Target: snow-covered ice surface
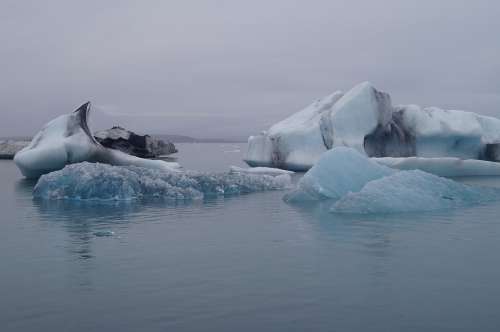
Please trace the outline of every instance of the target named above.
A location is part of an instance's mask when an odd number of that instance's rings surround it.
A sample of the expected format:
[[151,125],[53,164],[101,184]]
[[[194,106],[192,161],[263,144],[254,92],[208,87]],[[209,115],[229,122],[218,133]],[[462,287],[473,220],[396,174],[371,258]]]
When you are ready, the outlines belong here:
[[131,156],[120,151],[106,148],[98,143],[92,135],[87,123],[88,115],[90,111],[90,103],[86,103],[72,113],[60,116],[46,124],[42,129],[32,140],[30,144],[16,154],[14,160],[16,164],[24,176],[30,178],[35,178],[52,171],[59,170],[70,164],[86,161],[107,163],[115,165],[131,165],[169,171],[181,167],[176,163],[170,163],[160,160],[149,160]]
[[320,160],[300,179],[295,190],[285,195],[285,200],[289,202],[312,201],[330,199],[338,199],[352,191],[358,191],[368,182],[396,172],[389,168],[380,165],[364,156],[360,153],[350,148],[338,147],[324,153]]
[[258,174],[269,175],[274,176],[284,174],[293,174],[296,172],[291,171],[274,168],[264,167],[258,167],[244,168],[236,166],[230,166],[230,172],[233,173],[237,173]]
[[454,110],[443,110],[436,107],[422,108],[416,105],[393,106],[389,95],[376,89],[369,83],[365,82],[358,85],[346,93],[337,92],[315,102],[301,111],[274,125],[270,129],[248,139],[248,149],[245,161],[251,166],[264,166],[295,170],[306,170],[313,166],[323,153],[333,147],[344,146],[351,147],[370,157],[410,157],[414,156],[427,158],[444,157],[454,157],[464,159],[481,159],[500,162],[500,120],[492,117],[483,116],[470,112]]
[[428,211],[463,207],[500,199],[500,190],[496,188],[477,187],[464,184],[418,170],[411,171],[400,171],[388,176],[368,182],[359,192],[349,193],[333,204],[332,212],[341,213],[367,214],[372,213],[386,213],[409,212]]
[[323,155],[316,165],[311,168],[298,183],[295,190],[285,195],[285,201],[296,204],[314,201],[331,201],[330,207],[333,213],[387,213],[425,211],[462,207],[500,199],[500,189],[466,185],[458,182],[418,170],[406,170],[398,171],[379,164],[355,150],[350,148],[334,148]]
[[451,177],[474,176],[500,176],[500,163],[480,160],[463,159],[450,157],[436,158],[411,157],[405,158],[398,158],[387,157],[383,158],[373,158],[371,159],[382,165],[401,170],[420,170],[440,176]]
[[235,173],[205,173],[189,171],[185,172],[167,172],[159,170],[130,166],[113,166],[105,164],[84,162],[66,166],[64,169],[43,175],[36,184],[33,194],[35,198],[48,199],[93,200],[132,200],[144,198],[160,198],[169,201],[185,201],[196,200],[211,196],[228,196],[270,190],[281,190],[291,187],[291,176],[286,174],[275,176]]

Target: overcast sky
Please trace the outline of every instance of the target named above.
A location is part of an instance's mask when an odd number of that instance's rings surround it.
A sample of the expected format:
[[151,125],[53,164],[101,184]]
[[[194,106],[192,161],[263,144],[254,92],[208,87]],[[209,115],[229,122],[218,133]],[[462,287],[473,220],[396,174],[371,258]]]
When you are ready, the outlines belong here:
[[394,103],[412,103],[428,106],[468,110],[500,117],[500,0],[380,0],[376,1],[336,0],[297,0],[117,1],[94,0],[80,1],[46,1],[0,0],[0,136],[31,135],[51,118],[71,111],[87,100],[93,103],[92,127],[97,130],[115,123],[139,132],[181,134],[201,137],[242,137],[258,132],[321,97],[336,90],[345,90],[362,81],[371,81],[378,89],[390,92]]

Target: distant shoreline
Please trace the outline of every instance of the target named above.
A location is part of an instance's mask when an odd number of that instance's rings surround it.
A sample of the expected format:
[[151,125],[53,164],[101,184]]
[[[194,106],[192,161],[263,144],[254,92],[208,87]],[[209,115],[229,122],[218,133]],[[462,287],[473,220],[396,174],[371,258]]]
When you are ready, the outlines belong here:
[[[151,136],[160,139],[172,142],[173,143],[247,143],[247,138],[197,138],[188,136],[180,135],[153,134],[149,136]],[[10,136],[5,137],[0,137],[0,141],[4,140],[23,141],[31,141],[32,138],[27,136]]]
[[247,138],[198,138],[189,136],[181,135],[156,134],[150,136],[152,136],[156,138],[169,141],[173,143],[247,143]]

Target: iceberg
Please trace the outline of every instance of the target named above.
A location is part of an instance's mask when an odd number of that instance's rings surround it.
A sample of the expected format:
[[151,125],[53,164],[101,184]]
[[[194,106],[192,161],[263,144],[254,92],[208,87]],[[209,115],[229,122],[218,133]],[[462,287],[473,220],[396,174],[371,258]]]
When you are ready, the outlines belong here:
[[351,191],[359,191],[368,182],[394,173],[395,171],[389,168],[376,163],[352,148],[338,147],[324,153],[320,159],[299,181],[296,188],[284,197],[285,201],[290,202],[315,201],[330,199],[339,199]]
[[140,135],[118,126],[115,126],[110,129],[96,132],[93,136],[100,144],[108,148],[119,150],[128,154],[142,158],[155,158],[178,152],[174,144],[168,141],[167,142],[148,135]]
[[392,175],[368,182],[359,192],[349,193],[333,204],[331,211],[337,213],[364,214],[375,214],[430,211],[464,207],[487,202],[500,198],[500,190],[496,188],[477,187],[464,184],[418,170],[411,171],[399,171]]
[[282,168],[294,171],[303,171],[308,169],[317,160],[322,153],[328,150],[324,142],[329,140],[329,137],[323,137],[321,127],[331,125],[327,121],[323,120],[331,110],[333,105],[344,95],[338,91],[322,99],[315,102],[303,110],[280,122],[271,127],[268,132],[264,132],[260,135],[250,137],[248,141],[248,149],[245,161],[252,167],[261,166],[266,166],[278,168]]
[[17,153],[13,159],[24,176],[28,178],[36,178],[47,173],[64,168],[66,165],[85,161],[106,163],[114,165],[131,165],[167,171],[175,171],[181,167],[176,163],[170,163],[159,160],[148,160],[132,156],[120,151],[107,148],[98,143],[89,129],[87,121],[91,103],[87,102],[80,107],[73,113],[60,116],[46,124],[42,129],[32,140],[30,144]]
[[339,213],[385,213],[427,211],[460,207],[500,199],[500,188],[486,188],[464,184],[419,170],[395,170],[380,164],[352,148],[338,147],[324,153],[320,159],[304,176],[297,184],[296,188],[283,197],[286,202],[294,204],[302,204],[306,202],[323,201],[330,202],[332,212]]
[[159,198],[169,201],[186,201],[197,200],[212,196],[229,196],[269,190],[282,190],[291,187],[291,177],[287,174],[275,176],[233,173],[205,173],[189,171],[177,172],[166,172],[162,170],[132,166],[115,166],[98,163],[83,162],[69,165],[60,170],[49,173],[41,176],[34,188],[33,194],[35,198],[54,200],[60,199],[71,200],[134,200],[144,198]]
[[308,170],[318,161],[322,153],[338,146],[352,147],[368,157],[418,157],[429,158],[450,157],[494,161],[500,161],[500,120],[492,117],[483,116],[470,112],[455,110],[443,110],[436,107],[422,108],[416,105],[407,105],[393,106],[389,94],[377,90],[367,81],[356,86],[345,94],[339,91],[315,102],[299,112],[280,122],[258,135],[249,137],[247,154],[245,160],[251,166],[261,166],[303,171]]

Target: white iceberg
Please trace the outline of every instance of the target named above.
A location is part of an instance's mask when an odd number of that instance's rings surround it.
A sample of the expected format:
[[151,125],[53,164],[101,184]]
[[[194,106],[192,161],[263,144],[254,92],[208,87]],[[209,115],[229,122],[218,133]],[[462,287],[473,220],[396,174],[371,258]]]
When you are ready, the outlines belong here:
[[251,166],[266,166],[280,168],[284,168],[296,171],[302,171],[308,169],[314,162],[318,160],[320,155],[327,150],[324,141],[331,139],[328,137],[323,137],[322,132],[327,132],[319,127],[329,126],[329,122],[321,120],[331,111],[332,107],[342,96],[342,92],[336,92],[315,102],[303,110],[276,124],[267,131],[257,136],[253,136],[249,138],[247,155],[245,161]]
[[374,161],[382,165],[401,170],[420,170],[440,176],[449,177],[478,176],[500,176],[500,163],[481,160],[463,159],[451,157],[435,158],[412,157],[404,158],[398,158],[387,157],[383,158],[370,158]]
[[43,128],[33,139],[30,144],[15,155],[14,161],[25,177],[35,178],[47,173],[64,168],[66,165],[85,161],[106,163],[116,165],[131,165],[167,171],[177,170],[180,166],[176,163],[170,163],[159,160],[149,160],[131,156],[120,151],[107,148],[98,143],[92,135],[87,123],[88,115],[90,111],[90,103],[85,103],[73,113],[60,116],[46,124]]
[[444,110],[434,107],[422,108],[416,105],[392,106],[389,94],[377,90],[369,83],[365,82],[355,87],[345,94],[338,92],[317,101],[301,111],[274,125],[267,131],[249,138],[247,155],[245,161],[251,166],[262,166],[296,170],[306,170],[313,166],[324,152],[334,147],[343,146],[351,147],[370,157],[422,157],[426,158],[445,157],[454,157],[464,159],[480,159],[500,162],[500,120],[492,117],[483,116],[470,112],[451,110]]
[[89,200],[132,200],[144,198],[159,198],[169,201],[185,201],[196,200],[211,196],[228,196],[270,190],[281,190],[291,187],[291,177],[287,174],[276,176],[229,173],[169,172],[154,169],[131,166],[113,166],[105,164],[85,162],[66,166],[64,169],[41,176],[36,185],[33,194],[35,198],[48,199]]
[[493,188],[475,187],[417,170],[411,171],[400,171],[388,176],[368,182],[360,191],[349,193],[333,204],[331,211],[337,213],[366,214],[373,214],[428,211],[448,209],[468,206],[482,203],[498,199],[500,195],[499,189]]
[[343,213],[388,213],[436,210],[470,205],[500,199],[500,189],[471,186],[418,170],[398,171],[379,164],[354,149],[338,147],[324,153],[320,159],[303,177],[292,192],[285,195],[284,200],[290,203],[299,204],[305,202],[331,200],[332,212]]

